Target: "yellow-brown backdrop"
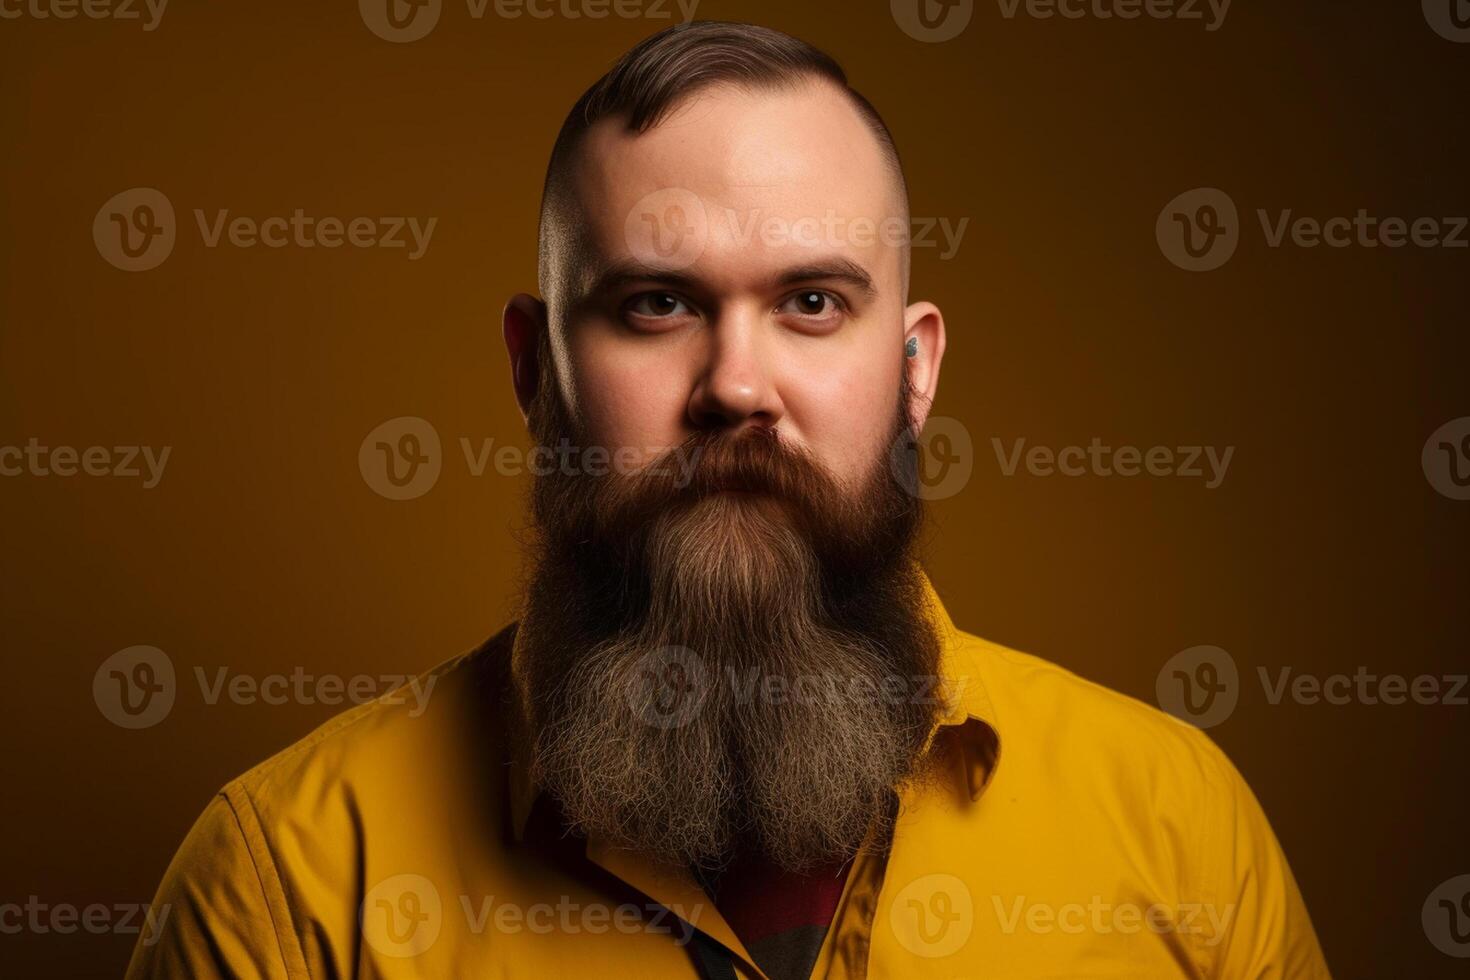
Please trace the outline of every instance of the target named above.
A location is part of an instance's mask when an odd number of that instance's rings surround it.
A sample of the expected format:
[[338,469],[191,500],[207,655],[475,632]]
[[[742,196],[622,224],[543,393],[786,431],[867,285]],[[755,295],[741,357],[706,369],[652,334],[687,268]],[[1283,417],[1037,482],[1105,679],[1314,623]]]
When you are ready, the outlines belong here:
[[[1463,295],[1470,255],[1454,217],[1470,214],[1464,98],[1470,55],[1455,3],[1091,1],[1053,6],[999,1],[916,4],[701,0],[697,17],[758,21],[829,48],[887,117],[905,156],[916,215],[936,222],[915,253],[915,292],[946,309],[951,344],[936,414],[954,420],[947,448],[971,473],[935,499],[930,570],[959,624],[1151,702],[1170,701],[1171,657],[1196,647],[1237,672],[1229,710],[1210,727],[1260,795],[1297,873],[1334,970],[1343,977],[1461,976],[1470,947],[1420,917],[1433,892],[1470,871],[1465,788],[1470,709],[1448,695],[1467,667],[1467,343]],[[191,2],[0,0],[0,112],[4,157],[0,279],[0,437],[5,691],[0,899],[0,961],[10,976],[117,975],[134,941],[114,911],[103,928],[55,929],[54,909],[147,902],[170,853],[215,788],[341,709],[308,693],[275,706],[202,690],[198,679],[382,676],[423,669],[476,643],[511,615],[524,478],[470,466],[487,445],[525,446],[498,341],[503,298],[535,283],[535,215],[545,157],[564,111],[621,50],[685,15],[673,1],[433,2],[400,32],[373,3]],[[1005,473],[1017,440],[1054,450],[1107,446],[1234,449],[1225,477],[1057,475],[1025,462]],[[245,247],[211,233],[219,219],[293,217],[436,221],[426,248],[301,245]],[[401,501],[358,458],[369,432],[404,415],[431,425],[441,442],[433,488]],[[1439,678],[1433,704],[1331,703],[1272,693],[1284,670],[1324,680],[1335,674]],[[136,646],[157,647],[176,674],[170,710],[141,722],[108,700],[109,657]],[[1354,229],[1341,247],[1274,235],[1280,221],[1357,216],[1435,220],[1398,248]],[[138,260],[120,254],[114,213],[135,231],[172,227]],[[1182,219],[1224,251],[1185,256]]]

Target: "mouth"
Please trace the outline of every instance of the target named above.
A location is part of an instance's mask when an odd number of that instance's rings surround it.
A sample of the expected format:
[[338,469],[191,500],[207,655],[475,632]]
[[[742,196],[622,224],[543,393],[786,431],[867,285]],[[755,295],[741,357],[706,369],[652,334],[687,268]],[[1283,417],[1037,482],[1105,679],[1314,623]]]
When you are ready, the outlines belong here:
[[720,489],[711,495],[713,499],[726,501],[732,507],[753,512],[772,513],[787,513],[790,508],[790,502],[780,495],[762,489],[745,489],[732,487]]

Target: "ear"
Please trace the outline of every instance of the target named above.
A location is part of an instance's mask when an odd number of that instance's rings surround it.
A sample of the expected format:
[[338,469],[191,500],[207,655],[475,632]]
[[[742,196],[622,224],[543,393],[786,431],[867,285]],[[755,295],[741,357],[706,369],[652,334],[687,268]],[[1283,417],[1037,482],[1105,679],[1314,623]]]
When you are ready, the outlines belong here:
[[543,366],[538,363],[539,337],[547,327],[546,307],[542,301],[526,293],[520,293],[511,297],[503,310],[503,336],[510,361],[512,384],[523,419],[527,418],[530,406],[537,390]]
[[916,436],[922,430],[937,393],[941,363],[945,351],[946,339],[943,317],[938,307],[929,302],[921,301],[910,305],[905,309],[904,349],[915,349],[914,356],[904,358],[906,373],[915,393],[911,403],[911,423]]

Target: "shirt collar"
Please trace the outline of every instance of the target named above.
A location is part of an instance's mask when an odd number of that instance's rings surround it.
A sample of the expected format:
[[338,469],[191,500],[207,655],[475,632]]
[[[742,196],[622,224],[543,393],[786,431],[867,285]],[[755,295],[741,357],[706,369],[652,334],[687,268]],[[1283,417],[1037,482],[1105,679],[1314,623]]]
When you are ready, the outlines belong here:
[[[931,743],[948,729],[955,732],[962,750],[969,797],[977,800],[988,786],[998,764],[1000,741],[995,712],[983,683],[975,646],[958,631],[929,579],[924,575],[924,599],[928,615],[935,627],[941,646],[939,675],[933,693],[944,698],[947,707],[930,739]],[[518,736],[518,747],[508,763],[510,813],[515,840],[523,840],[527,823],[539,792],[531,777],[526,756],[529,741]],[[517,632],[511,665],[519,663],[520,637]],[[524,734],[524,712],[517,710],[516,729]],[[520,693],[516,691],[511,700],[518,704]]]
[[925,600],[929,617],[939,636],[941,648],[938,691],[945,698],[948,707],[935,732],[935,737],[948,728],[956,733],[962,750],[970,798],[976,801],[988,786],[998,764],[1001,744],[996,713],[981,676],[980,661],[975,642],[961,634],[952,621],[930,579],[924,575]]

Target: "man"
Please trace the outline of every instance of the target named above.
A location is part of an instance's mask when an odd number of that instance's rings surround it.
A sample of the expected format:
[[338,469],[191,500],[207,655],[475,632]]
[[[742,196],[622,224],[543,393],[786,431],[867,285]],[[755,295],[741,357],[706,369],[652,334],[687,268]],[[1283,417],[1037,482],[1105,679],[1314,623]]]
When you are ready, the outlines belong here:
[[634,48],[573,107],[553,150],[541,213],[540,294],[510,299],[503,321],[515,392],[538,446],[583,449],[537,479],[531,496],[535,535],[521,620],[474,652],[436,669],[430,706],[419,718],[395,697],[347,713],[223,789],[198,821],[167,873],[157,900],[172,909],[162,940],[135,953],[131,976],[392,977],[548,976],[861,977],[1322,977],[1328,972],[1295,883],[1257,802],[1225,757],[1200,732],[1043,662],[956,631],[914,557],[921,515],[912,445],[935,396],[947,337],[939,309],[908,297],[907,197],[896,151],[884,123],[826,55],[773,30],[699,22],[660,33]]

